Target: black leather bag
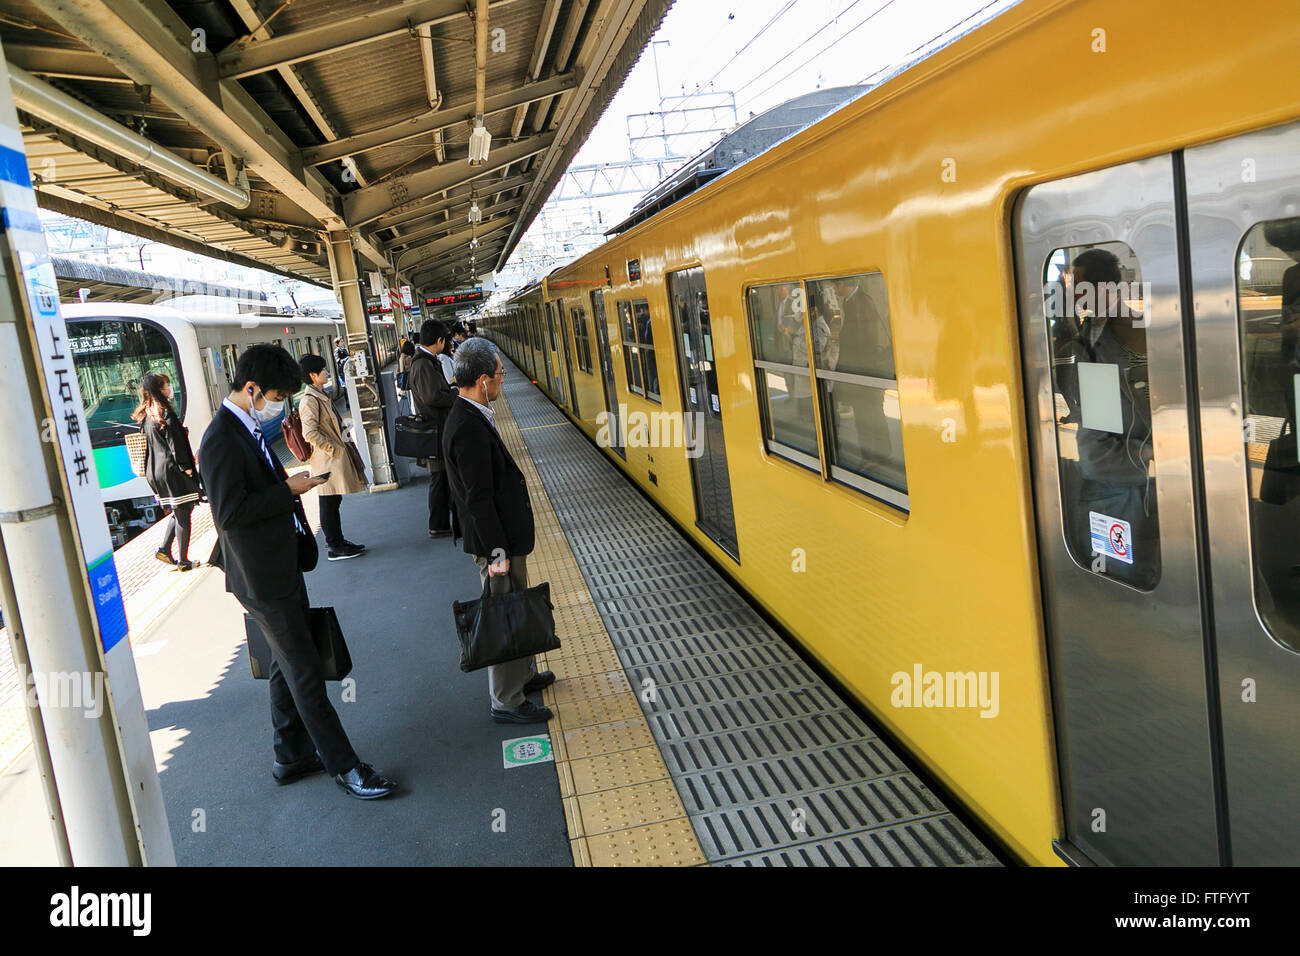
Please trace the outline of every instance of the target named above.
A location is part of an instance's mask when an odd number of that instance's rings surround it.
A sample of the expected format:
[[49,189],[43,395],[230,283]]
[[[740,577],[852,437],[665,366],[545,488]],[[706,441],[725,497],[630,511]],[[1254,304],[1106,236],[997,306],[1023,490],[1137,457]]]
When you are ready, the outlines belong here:
[[441,426],[437,421],[418,416],[399,416],[395,422],[395,432],[394,449],[396,455],[401,457],[422,458],[438,460],[442,458],[441,441]]
[[[333,607],[310,608],[309,621],[313,642],[321,658],[325,680],[342,680],[352,669],[352,661]],[[269,646],[256,621],[251,615],[245,614],[246,637],[251,671],[255,679],[268,679],[272,656]]]
[[561,643],[556,636],[548,581],[526,590],[500,594],[490,593],[492,578],[488,577],[479,600],[453,603],[453,611],[461,652],[460,668],[466,672],[558,649]]
[[1260,484],[1259,501],[1276,505],[1285,505],[1300,495],[1300,459],[1297,447],[1297,437],[1291,422],[1287,420],[1282,434],[1269,443]]

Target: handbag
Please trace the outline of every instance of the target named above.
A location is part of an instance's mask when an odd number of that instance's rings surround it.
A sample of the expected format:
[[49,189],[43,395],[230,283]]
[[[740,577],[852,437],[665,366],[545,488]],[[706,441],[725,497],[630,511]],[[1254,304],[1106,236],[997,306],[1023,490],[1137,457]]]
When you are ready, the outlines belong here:
[[286,445],[299,461],[305,462],[309,461],[313,453],[313,446],[304,439],[301,419],[298,409],[291,406],[284,418],[282,429]]
[[124,439],[132,472],[138,477],[143,477],[145,473],[145,462],[148,443],[141,424],[140,430],[136,432],[127,434]]
[[351,463],[360,477],[362,481],[366,481],[366,469],[358,448],[351,439],[346,439],[345,444],[346,450]]
[[[343,680],[354,667],[333,607],[321,607],[309,609],[309,624],[313,643],[321,657],[322,668],[325,680]],[[269,645],[252,615],[245,614],[246,637],[251,672],[254,679],[264,680],[269,678],[272,655]]]
[[1262,502],[1277,505],[1283,505],[1300,496],[1300,457],[1298,453],[1296,431],[1288,419],[1281,435],[1268,444],[1258,498]]
[[395,423],[395,435],[394,448],[396,456],[438,460],[442,459],[441,440],[441,424],[433,419],[416,415],[397,417]]
[[484,583],[482,595],[477,600],[453,603],[453,615],[461,650],[460,669],[466,673],[482,668],[558,649],[561,643],[556,636],[548,581],[526,590],[499,594],[490,593],[492,579],[490,575]]
[[397,388],[405,391],[409,390],[409,371],[401,371],[396,374],[395,379],[395,383]]

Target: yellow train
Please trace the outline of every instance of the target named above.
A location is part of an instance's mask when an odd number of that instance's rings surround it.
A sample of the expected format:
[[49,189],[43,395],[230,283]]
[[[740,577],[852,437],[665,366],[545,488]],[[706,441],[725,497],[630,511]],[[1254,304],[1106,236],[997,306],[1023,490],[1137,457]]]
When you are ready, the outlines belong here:
[[[1028,0],[557,270],[481,324],[591,438],[1021,860],[1032,863],[1296,865],[1300,860],[1300,473],[1295,415],[1300,376],[1300,9],[1293,0],[1146,2],[1123,0]],[[661,429],[674,418],[688,423],[684,441]]]

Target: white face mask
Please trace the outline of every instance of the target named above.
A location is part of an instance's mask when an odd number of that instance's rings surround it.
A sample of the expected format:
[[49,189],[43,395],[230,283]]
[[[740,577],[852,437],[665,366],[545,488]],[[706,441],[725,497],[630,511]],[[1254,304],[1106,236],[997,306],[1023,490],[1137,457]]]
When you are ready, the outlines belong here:
[[261,409],[256,408],[255,397],[250,404],[250,408],[255,419],[263,423],[267,423],[273,421],[282,413],[284,406],[284,401],[272,401],[267,399],[265,406]]

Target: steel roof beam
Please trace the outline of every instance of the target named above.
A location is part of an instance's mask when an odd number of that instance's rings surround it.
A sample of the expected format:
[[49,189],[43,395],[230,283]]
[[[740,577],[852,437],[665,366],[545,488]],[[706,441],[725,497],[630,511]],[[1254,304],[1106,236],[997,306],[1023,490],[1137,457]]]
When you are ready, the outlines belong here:
[[[393,251],[412,246],[463,228],[467,222],[462,218],[454,221],[440,221],[423,229],[404,234],[395,241],[386,246],[387,250]],[[503,213],[511,211],[522,205],[522,200],[514,200],[506,203],[501,203],[488,207],[482,207],[484,222]]]
[[[397,257],[398,261],[414,262],[419,263],[467,244],[470,239],[476,236],[482,241],[485,237],[493,235],[510,226],[512,220],[508,217],[504,217],[497,224],[492,225],[496,220],[480,223],[473,227],[468,225],[434,241],[405,250]],[[412,253],[419,254],[413,259],[409,258]],[[410,264],[402,267],[410,270]]]
[[[456,105],[428,112],[405,121],[304,149],[303,158],[307,164],[317,166],[403,142],[414,137],[454,126],[473,117],[475,104],[472,98]],[[487,97],[485,105],[485,115],[522,107],[537,100],[547,98],[574,88],[578,82],[576,74],[571,72]]]
[[[457,195],[414,206],[400,213],[394,213],[376,220],[372,225],[377,229],[388,229],[409,224],[459,207],[468,207],[472,200],[470,192],[464,192]],[[493,189],[525,185],[531,181],[531,177],[520,175],[499,183],[489,183]],[[481,183],[477,179],[461,185],[477,186]]]
[[524,158],[548,150],[554,142],[554,134],[549,133],[528,138],[493,149],[490,153],[488,163],[481,167],[471,167],[462,159],[353,191],[342,197],[344,218],[354,226],[367,225],[384,215],[401,210],[413,201],[456,187]]
[[335,189],[314,169],[303,169],[298,149],[236,80],[218,80],[213,56],[192,52],[193,35],[177,14],[159,0],[59,0],[48,5],[47,12],[89,48],[108,58],[119,70],[139,84],[147,85],[185,121],[246,162],[250,169],[327,228],[342,228]]
[[[217,57],[220,76],[224,79],[238,79],[398,35],[408,35],[421,25],[433,25],[468,17],[465,0],[408,0],[402,3],[356,16],[290,32],[259,41],[246,38],[223,49]],[[491,7],[495,10],[518,0],[492,0]]]

